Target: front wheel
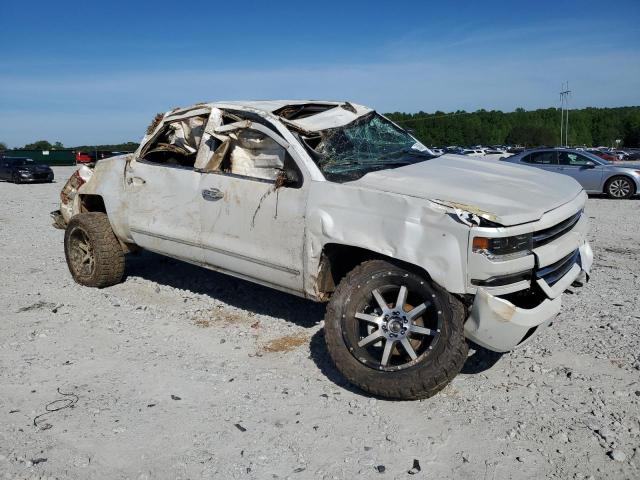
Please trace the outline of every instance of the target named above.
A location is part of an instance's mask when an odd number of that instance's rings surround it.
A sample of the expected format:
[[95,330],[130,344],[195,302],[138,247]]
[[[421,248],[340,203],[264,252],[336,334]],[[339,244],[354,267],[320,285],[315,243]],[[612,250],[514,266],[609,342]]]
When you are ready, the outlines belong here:
[[325,337],[328,350],[338,370],[351,382],[367,392],[382,397],[398,399],[417,399],[430,397],[446,386],[460,371],[466,359],[468,348],[463,331],[466,310],[461,302],[431,281],[384,260],[372,260],[364,263],[354,269],[340,282],[327,308],[325,319]]
[[616,199],[626,199],[631,197],[635,193],[634,190],[635,190],[633,182],[627,177],[622,176],[618,176],[610,179],[606,184],[605,191],[609,197]]

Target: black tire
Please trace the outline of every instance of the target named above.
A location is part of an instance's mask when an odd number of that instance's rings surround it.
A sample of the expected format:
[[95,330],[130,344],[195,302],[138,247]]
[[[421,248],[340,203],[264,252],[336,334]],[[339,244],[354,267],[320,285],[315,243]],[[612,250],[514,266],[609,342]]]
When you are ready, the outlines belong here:
[[12,182],[15,184],[20,184],[21,182],[17,174],[15,173],[13,173],[12,176]]
[[[325,339],[329,353],[336,367],[349,381],[368,393],[385,398],[409,400],[431,397],[442,389],[460,372],[467,356],[468,348],[463,331],[466,310],[462,302],[434,283],[384,260],[371,260],[361,264],[343,278],[328,304],[325,319]],[[396,339],[391,339],[390,355],[382,355],[379,364],[374,361],[376,349],[385,351],[389,339],[373,340],[363,347],[359,344],[372,335],[388,334],[402,322],[397,320],[404,314],[409,315],[421,301],[426,305],[419,317],[414,317],[400,335],[405,335],[414,352],[412,356],[405,344]],[[400,293],[402,284],[407,288],[401,312],[393,311],[389,320],[381,308],[372,310],[370,315],[360,307],[375,298],[374,291],[384,294],[384,302],[389,305],[388,299],[396,287]],[[362,331],[362,317],[377,317],[378,326],[368,326]],[[411,333],[420,321],[424,331],[430,329],[434,337]],[[396,310],[401,303],[398,296],[398,302],[389,309]],[[363,323],[369,324],[370,318]]]
[[605,187],[605,192],[610,198],[617,199],[627,199],[634,195],[635,191],[635,184],[629,177],[623,176],[615,176],[606,181]]
[[64,245],[66,261],[71,274],[75,281],[84,286],[101,288],[120,283],[124,275],[125,265],[124,253],[110,225],[107,215],[101,212],[90,212],[76,215],[69,222],[65,231]]

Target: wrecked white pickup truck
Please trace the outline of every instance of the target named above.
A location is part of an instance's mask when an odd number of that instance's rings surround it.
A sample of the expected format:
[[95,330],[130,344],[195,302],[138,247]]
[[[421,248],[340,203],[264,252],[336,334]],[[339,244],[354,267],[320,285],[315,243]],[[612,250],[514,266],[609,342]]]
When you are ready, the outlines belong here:
[[586,196],[579,184],[569,177],[520,166],[449,155],[436,157],[410,134],[371,109],[348,102],[265,101],[200,104],[156,116],[136,153],[99,161],[93,170],[82,166],[63,187],[61,210],[54,213],[57,225],[66,228],[64,244],[68,265],[74,279],[83,286],[106,287],[122,280],[126,253],[140,247],[317,301],[329,301],[325,319],[325,336],[328,349],[338,369],[353,383],[374,395],[405,399],[425,398],[439,391],[460,371],[468,353],[467,339],[494,351],[509,351],[551,322],[561,308],[561,295],[570,285],[585,282],[594,256],[585,238],[587,219],[583,212]]

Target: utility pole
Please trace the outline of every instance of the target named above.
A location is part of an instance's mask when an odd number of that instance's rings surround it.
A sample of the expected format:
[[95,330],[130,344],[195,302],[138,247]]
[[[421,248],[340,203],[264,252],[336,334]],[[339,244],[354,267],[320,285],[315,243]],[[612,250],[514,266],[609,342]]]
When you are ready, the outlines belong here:
[[[561,114],[560,137],[560,146],[568,146],[568,135],[569,113],[568,102],[570,93],[568,81],[566,83],[566,88],[563,82],[562,87],[560,94]],[[566,111],[566,119],[565,116],[565,109]],[[564,132],[564,138],[562,137]]]

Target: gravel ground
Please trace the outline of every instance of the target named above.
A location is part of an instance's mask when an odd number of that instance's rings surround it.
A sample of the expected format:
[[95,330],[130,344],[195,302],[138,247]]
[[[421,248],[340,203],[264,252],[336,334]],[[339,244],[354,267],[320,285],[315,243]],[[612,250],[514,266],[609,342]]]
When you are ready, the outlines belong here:
[[564,309],[551,328],[522,349],[500,357],[481,352],[471,355],[462,374],[440,394],[426,401],[394,402],[371,398],[349,386],[331,366],[322,339],[323,306],[149,253],[128,258],[126,282],[100,291],[75,285],[67,270],[62,247],[63,232],[50,227],[49,212],[58,207],[58,193],[72,168],[56,168],[57,183],[37,185],[0,184],[0,244],[2,249],[0,303],[0,478],[136,479],[237,478],[501,478],[640,478],[640,469],[639,230],[635,221],[640,200],[616,201],[593,197],[587,202],[595,260],[590,284],[565,296]]

